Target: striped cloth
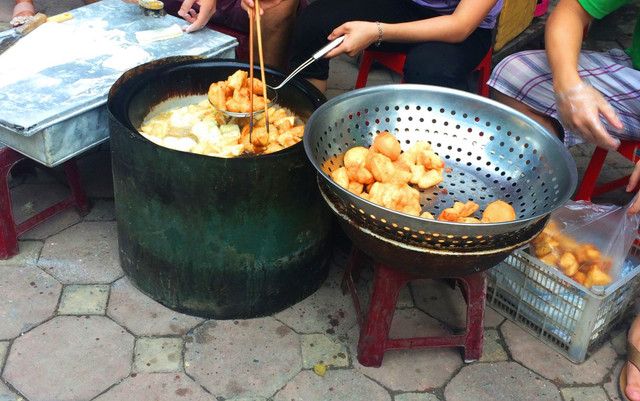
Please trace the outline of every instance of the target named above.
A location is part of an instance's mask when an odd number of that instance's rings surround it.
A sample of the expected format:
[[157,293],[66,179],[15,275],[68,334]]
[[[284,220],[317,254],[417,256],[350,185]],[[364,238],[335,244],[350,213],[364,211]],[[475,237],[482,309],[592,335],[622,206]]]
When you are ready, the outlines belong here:
[[[621,49],[613,49],[606,52],[582,51],[579,58],[579,74],[583,80],[601,92],[605,98],[616,111],[625,128],[623,133],[612,128],[602,117],[601,120],[612,136],[622,139],[633,140],[640,140],[640,71],[633,69],[631,58]],[[494,69],[488,82],[489,86],[527,105],[540,112],[557,119],[551,71],[544,50],[533,50],[518,53],[510,56],[501,61]],[[565,129],[565,146],[571,146],[585,141]]]

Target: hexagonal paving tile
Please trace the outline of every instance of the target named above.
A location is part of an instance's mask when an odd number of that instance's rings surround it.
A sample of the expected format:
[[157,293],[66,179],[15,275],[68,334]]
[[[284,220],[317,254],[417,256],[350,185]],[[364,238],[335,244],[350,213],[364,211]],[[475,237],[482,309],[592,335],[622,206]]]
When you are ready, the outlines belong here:
[[340,267],[333,265],[328,278],[318,291],[300,302],[273,316],[300,333],[323,333],[335,335],[345,334],[348,330],[356,324],[355,313],[350,295],[343,295],[340,285],[344,270]]
[[184,374],[178,373],[157,373],[135,374],[135,373],[130,376],[94,400],[95,401],[173,401],[177,400],[186,401],[215,401],[217,397],[208,393],[196,383]]
[[616,364],[613,370],[605,377],[603,386],[605,391],[607,395],[607,400],[612,401],[621,401],[618,385],[620,373],[626,361],[619,360]]
[[111,283],[124,274],[119,264],[116,227],[116,222],[82,222],[48,238],[42,250],[38,265],[63,283],[68,284],[94,284]]
[[52,316],[55,310],[62,287],[57,281],[36,267],[0,266],[0,316],[0,340],[7,340],[17,336],[21,333],[25,332]]
[[20,240],[18,246],[19,244],[19,253],[8,259],[0,260],[0,266],[35,266],[39,257],[43,244],[41,241],[24,241]]
[[264,318],[244,320],[208,321],[193,331],[186,339],[186,350],[184,356],[186,373],[192,377],[211,392],[224,398],[258,396],[269,397],[282,387],[301,370],[300,337],[288,327],[272,318]]
[[59,316],[33,329],[13,342],[3,374],[4,378],[31,401],[60,400],[85,400],[90,399],[130,374],[134,342],[134,337],[108,318],[101,316],[76,317],[72,316]]
[[348,367],[350,362],[349,351],[345,345],[326,335],[322,334],[308,334],[301,336],[301,346],[303,361],[303,368],[310,369],[316,364],[322,363],[328,366],[344,367]]
[[138,338],[135,347],[135,357],[133,371],[139,373],[174,372],[182,371],[183,367],[182,354],[183,342],[182,338],[177,338],[161,337],[159,338]]
[[281,390],[274,396],[274,401],[304,400],[313,401],[391,401],[392,399],[387,391],[373,381],[351,370],[330,370],[323,376],[318,376],[312,371],[302,371]]
[[185,334],[204,319],[175,312],[150,298],[133,286],[126,276],[112,284],[107,314],[119,323],[126,327],[137,335],[144,336],[181,335]]
[[21,397],[16,394],[9,389],[5,384],[4,382],[0,380],[0,400],[5,401],[20,401]]
[[531,371],[514,362],[499,362],[497,363],[476,363],[463,367],[459,373],[447,384],[444,395],[447,401],[492,400],[519,400],[523,399],[541,401],[562,401],[558,390],[552,382],[548,381]]
[[[357,361],[357,346],[360,328],[356,327],[349,332],[350,348],[354,366],[357,370],[393,391],[423,391],[443,386],[451,376],[463,363],[461,356],[461,347],[449,347],[421,349],[392,350],[385,352],[381,367],[365,367]],[[392,324],[390,337],[395,338],[439,336],[446,334],[440,327],[438,322],[416,309],[409,309],[405,310],[396,310]]]
[[107,285],[68,285],[64,288],[58,309],[59,314],[75,315],[96,314],[105,314],[110,287]]
[[514,360],[521,362],[523,365],[552,380],[569,384],[596,384],[601,382],[615,363],[617,355],[611,347],[602,347],[587,358],[585,362],[578,364],[573,363],[538,339],[529,334],[508,320],[501,327],[501,331]]

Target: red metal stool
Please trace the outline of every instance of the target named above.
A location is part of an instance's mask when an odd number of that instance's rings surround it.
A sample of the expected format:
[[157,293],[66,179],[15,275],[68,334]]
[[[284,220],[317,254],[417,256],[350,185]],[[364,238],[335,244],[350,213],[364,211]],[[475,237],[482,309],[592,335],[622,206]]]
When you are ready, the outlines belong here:
[[[374,60],[397,73],[403,74],[403,69],[406,59],[406,53],[387,52],[364,50],[355,86],[356,89],[365,87],[372,64]],[[491,71],[492,48],[491,47],[483,59],[473,72],[478,72],[478,85],[477,94],[485,97],[489,97],[489,88],[487,84]]]
[[[628,184],[630,175],[625,176],[600,185],[596,186],[597,179],[604,164],[608,152],[605,148],[596,147],[584,174],[581,184],[576,193],[575,200],[586,200],[590,202],[591,198],[605,193]],[[631,141],[621,140],[621,144],[617,150],[617,152],[634,163],[640,159],[640,155],[637,154],[640,147],[640,142],[636,141]]]
[[[486,281],[487,271],[460,277],[450,277],[458,282],[467,305],[466,329],[464,334],[439,337],[389,338],[389,333],[400,290],[412,280],[428,278],[394,269],[382,263],[373,260],[354,246],[352,250],[343,280],[343,289],[348,290],[352,295],[360,329],[358,348],[358,360],[363,366],[380,367],[385,351],[390,350],[457,346],[464,347],[464,361],[469,362],[478,360],[482,356],[483,333],[483,321],[487,287]],[[368,313],[364,315],[361,306],[355,283],[363,269],[373,263],[374,271],[373,286]]]
[[74,159],[64,162],[64,167],[71,194],[66,198],[32,216],[20,224],[16,224],[14,219],[8,181],[11,168],[18,162],[27,158],[27,157],[7,147],[1,147],[0,152],[0,223],[1,227],[0,234],[0,259],[6,259],[17,254],[19,250],[17,237],[42,222],[69,207],[76,206],[81,216],[89,212],[89,203],[81,184],[77,166]]

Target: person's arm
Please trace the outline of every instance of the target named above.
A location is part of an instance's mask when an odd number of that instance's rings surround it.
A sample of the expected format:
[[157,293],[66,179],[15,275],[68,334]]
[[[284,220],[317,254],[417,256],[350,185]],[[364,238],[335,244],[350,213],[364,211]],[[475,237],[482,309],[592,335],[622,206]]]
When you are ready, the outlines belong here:
[[585,83],[578,74],[578,59],[580,54],[583,32],[593,18],[580,4],[577,0],[560,0],[548,19],[545,32],[546,52],[552,72],[554,89],[558,114],[560,121],[566,129],[581,136],[586,140],[600,146],[614,149],[619,146],[619,142],[609,135],[600,121],[600,115],[604,116],[612,126],[618,129],[624,128],[613,109],[599,92]]
[[[184,0],[182,5],[177,14],[191,24],[183,28],[186,33],[197,31],[205,26],[216,11],[216,0]],[[192,7],[195,2],[199,5],[199,11],[196,13]]]
[[432,18],[410,22],[393,24],[380,22],[380,30],[376,22],[354,21],[348,22],[338,27],[329,35],[328,40],[332,40],[344,34],[346,39],[340,46],[328,53],[326,57],[334,57],[343,53],[354,56],[372,44],[377,43],[380,37],[380,33],[382,30],[382,40],[386,42],[416,42],[435,41],[455,43],[464,41],[478,26],[494,6],[498,0],[461,0],[452,15],[444,15]]

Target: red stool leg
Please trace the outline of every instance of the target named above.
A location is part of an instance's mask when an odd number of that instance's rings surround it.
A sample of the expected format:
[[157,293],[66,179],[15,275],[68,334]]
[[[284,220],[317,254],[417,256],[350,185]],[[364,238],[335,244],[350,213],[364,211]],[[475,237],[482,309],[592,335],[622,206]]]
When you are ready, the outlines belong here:
[[490,77],[491,67],[492,49],[490,46],[489,50],[479,65],[474,71],[478,71],[478,89],[477,94],[489,98],[489,86],[486,84]]
[[364,366],[377,367],[381,365],[392,320],[400,289],[417,276],[395,270],[379,262],[375,262],[375,269],[372,294],[367,318],[361,328],[358,346],[358,360]]
[[487,286],[486,278],[488,273],[484,271],[471,275],[457,278],[467,305],[467,324],[464,342],[464,359],[467,363],[479,360],[482,354],[483,336],[484,329],[483,324]]
[[362,326],[364,321],[362,308],[359,301],[359,297],[356,284],[355,284],[358,280],[362,271],[367,267],[371,266],[372,261],[369,257],[356,247],[353,246],[348,260],[346,269],[343,278],[341,287],[344,293],[350,292],[353,301],[357,319],[359,325]]
[[19,250],[17,237],[18,235],[15,224],[13,213],[9,187],[8,182],[10,169],[18,162],[26,157],[7,147],[0,148],[0,224],[1,228],[0,235],[0,259],[6,259],[17,254]]
[[75,159],[71,159],[64,163],[67,180],[71,190],[71,195],[74,203],[80,215],[83,216],[87,214],[90,208],[88,200],[82,186],[78,169]]
[[590,201],[600,172],[604,164],[608,151],[600,147],[596,147],[584,174],[582,182],[576,194],[575,200],[583,200]]
[[368,77],[373,61],[373,56],[369,51],[364,51],[363,54],[358,74],[355,86],[355,89],[357,89],[365,87],[367,82]]

